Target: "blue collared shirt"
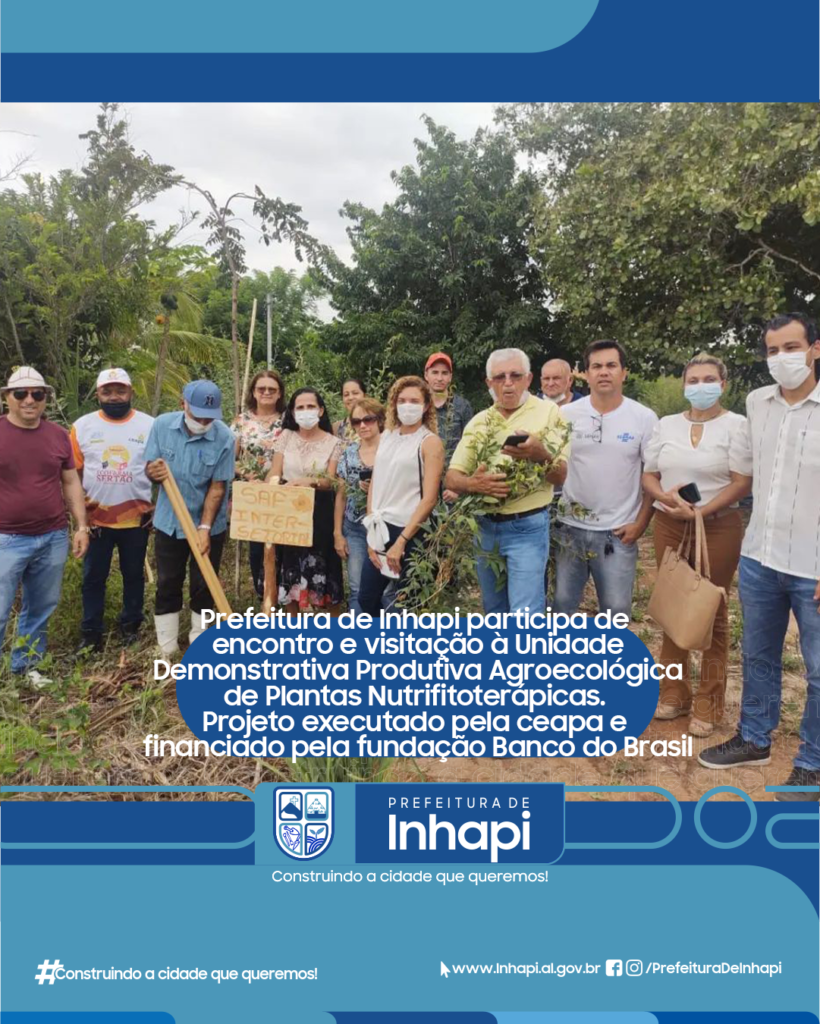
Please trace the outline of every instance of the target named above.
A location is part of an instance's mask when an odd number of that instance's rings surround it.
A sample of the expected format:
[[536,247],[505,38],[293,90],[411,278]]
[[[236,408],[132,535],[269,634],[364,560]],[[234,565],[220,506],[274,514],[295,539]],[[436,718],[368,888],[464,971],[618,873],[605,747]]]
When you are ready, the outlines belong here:
[[[154,422],[145,450],[146,462],[161,458],[169,465],[195,525],[199,524],[206,495],[212,481],[229,483],[234,479],[235,465],[235,439],[229,428],[221,420],[215,420],[205,435],[194,436],[189,434],[184,425],[184,412],[171,412],[159,416]],[[173,511],[165,491],[161,486],[154,516],[154,527],[165,534],[183,539],[184,533]],[[212,535],[218,535],[226,529],[229,487],[226,486],[225,495],[212,526]]]

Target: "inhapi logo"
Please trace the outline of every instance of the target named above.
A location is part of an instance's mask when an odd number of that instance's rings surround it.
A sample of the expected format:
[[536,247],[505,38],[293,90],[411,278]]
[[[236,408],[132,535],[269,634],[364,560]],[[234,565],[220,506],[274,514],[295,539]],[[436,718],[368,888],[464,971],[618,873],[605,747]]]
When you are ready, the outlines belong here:
[[333,792],[330,788],[310,787],[288,787],[278,789],[276,795],[276,811],[275,838],[279,846],[288,856],[301,860],[313,859],[323,853],[331,843],[334,825],[333,804]]
[[552,863],[561,855],[563,848],[563,787],[556,784],[525,785],[521,784],[428,785],[420,792],[416,784],[381,784],[378,790],[356,787],[356,860],[361,863]]
[[35,980],[41,985],[46,983],[53,985],[56,979],[56,971],[63,966],[58,958],[52,963],[48,958],[44,962],[38,965],[38,972],[35,976]]

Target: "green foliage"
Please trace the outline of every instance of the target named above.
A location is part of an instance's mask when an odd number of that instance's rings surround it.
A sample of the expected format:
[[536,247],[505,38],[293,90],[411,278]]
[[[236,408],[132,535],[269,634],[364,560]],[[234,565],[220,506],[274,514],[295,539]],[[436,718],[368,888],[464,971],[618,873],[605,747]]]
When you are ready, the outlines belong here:
[[518,167],[514,143],[505,132],[479,131],[471,141],[458,141],[453,133],[425,117],[428,140],[416,140],[416,166],[407,166],[391,175],[398,194],[380,213],[356,202],[345,203],[342,214],[351,222],[347,232],[353,249],[353,267],[338,265],[332,278],[331,299],[340,316],[322,331],[330,346],[348,358],[348,370],[366,378],[380,362],[387,346],[394,347],[393,374],[419,373],[430,351],[442,348],[453,354],[459,388],[470,396],[482,391],[485,359],[494,348],[514,346],[537,352],[545,350],[551,319],[546,303],[547,291],[537,267],[529,257],[532,227],[532,204],[538,188],[537,177]]
[[72,409],[81,407],[114,331],[135,334],[149,304],[150,267],[153,256],[168,249],[175,231],[157,233],[152,222],[138,217],[138,208],[175,183],[170,168],[136,152],[128,138],[127,124],[114,104],[103,104],[94,129],[81,137],[89,144],[86,162],[79,172],[63,171],[47,180],[38,174],[23,175],[24,191],[5,190],[0,196],[0,341],[4,347],[3,370],[13,363],[29,362],[39,367],[61,392]]
[[820,311],[820,177],[817,160],[820,143],[820,110],[817,103],[767,104],[563,104],[510,107],[499,115],[529,153],[540,155],[547,169],[532,252],[542,271],[563,322],[567,358],[577,358],[590,337],[616,337],[627,346],[638,370],[647,376],[678,372],[691,353],[704,348],[720,352],[735,372],[757,360],[761,321],[788,307]]
[[[497,509],[500,499],[478,494],[464,495],[451,505],[440,502],[430,519],[423,527],[424,543],[416,547],[410,557],[406,583],[401,599],[403,606],[414,611],[446,612],[456,605],[466,608],[465,594],[477,586],[475,545],[480,517]],[[498,426],[504,422],[500,414],[491,409],[482,430],[476,431],[470,446],[470,461],[485,466],[492,472],[504,472],[510,489],[508,501],[522,498],[542,486],[548,467],[523,459],[514,459],[501,453],[502,443],[498,441]],[[571,428],[566,423],[563,430],[549,430],[537,435],[554,459],[564,449],[569,439]],[[505,561],[494,551],[484,556],[501,586],[505,576]]]

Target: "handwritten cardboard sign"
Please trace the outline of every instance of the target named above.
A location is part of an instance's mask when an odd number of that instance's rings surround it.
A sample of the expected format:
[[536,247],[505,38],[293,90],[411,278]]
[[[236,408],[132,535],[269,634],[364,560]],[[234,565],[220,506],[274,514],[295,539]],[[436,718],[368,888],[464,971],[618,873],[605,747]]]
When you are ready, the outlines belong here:
[[310,547],[313,542],[313,515],[315,492],[312,488],[285,486],[260,482],[236,482],[233,486],[233,499],[230,528],[231,539]]

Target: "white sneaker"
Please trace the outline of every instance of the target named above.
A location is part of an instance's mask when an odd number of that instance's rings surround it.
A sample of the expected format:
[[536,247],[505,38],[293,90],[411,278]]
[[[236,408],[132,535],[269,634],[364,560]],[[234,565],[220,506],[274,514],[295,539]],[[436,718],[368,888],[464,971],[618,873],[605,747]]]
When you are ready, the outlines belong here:
[[202,625],[202,621],[201,614],[192,611],[191,616],[191,628],[189,632],[189,643],[192,643],[205,631]]
[[163,655],[168,656],[172,655],[179,650],[178,639],[180,612],[174,612],[154,616],[154,620],[158,645]]
[[659,703],[653,718],[660,720],[671,720],[684,715],[688,715],[690,712],[674,705]]
[[30,669],[25,674],[25,678],[28,684],[32,689],[39,690],[53,683],[53,679],[45,676],[35,669]]

